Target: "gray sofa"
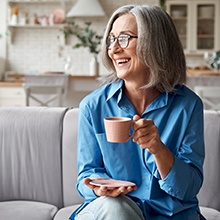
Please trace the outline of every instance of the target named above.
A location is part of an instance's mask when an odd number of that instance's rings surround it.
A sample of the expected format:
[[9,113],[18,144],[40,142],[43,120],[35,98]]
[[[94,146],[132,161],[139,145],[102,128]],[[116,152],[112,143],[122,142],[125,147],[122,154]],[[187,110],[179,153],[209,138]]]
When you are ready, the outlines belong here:
[[[59,108],[51,107],[0,107],[0,220],[63,220],[67,219],[83,200],[78,194],[75,188],[77,172],[76,161],[77,137],[78,115],[78,109]],[[202,211],[208,220],[220,219],[220,198],[219,194],[220,178],[220,118],[218,113],[213,111],[205,111],[205,118],[206,157],[204,169],[205,175],[205,179],[203,187],[199,195],[200,204],[202,206]]]

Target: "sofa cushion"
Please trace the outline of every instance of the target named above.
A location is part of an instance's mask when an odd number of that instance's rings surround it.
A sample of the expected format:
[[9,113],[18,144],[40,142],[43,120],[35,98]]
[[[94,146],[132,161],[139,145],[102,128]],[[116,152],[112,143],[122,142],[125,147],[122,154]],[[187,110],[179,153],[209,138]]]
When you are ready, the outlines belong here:
[[208,220],[220,220],[220,212],[214,209],[206,207],[200,207],[201,212],[204,217]]
[[57,207],[53,205],[48,204],[44,203],[29,201],[9,201],[5,202],[0,202],[0,219],[3,220],[16,220],[14,219],[21,220],[52,220],[57,211]]
[[80,206],[78,205],[72,205],[74,206],[70,206],[60,209],[57,213],[54,219],[55,220],[68,220],[71,215],[73,212],[74,211]]
[[63,120],[67,108],[30,107],[16,107],[12,108],[2,107],[0,109],[0,190],[0,201],[23,200],[33,200],[52,204],[58,207],[63,207],[62,192],[62,187],[61,152],[62,142]]

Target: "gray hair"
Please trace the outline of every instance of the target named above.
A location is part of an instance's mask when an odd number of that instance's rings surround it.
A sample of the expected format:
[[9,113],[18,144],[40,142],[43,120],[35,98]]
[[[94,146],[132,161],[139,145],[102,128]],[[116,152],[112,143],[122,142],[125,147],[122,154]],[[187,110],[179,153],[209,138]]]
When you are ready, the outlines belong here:
[[141,88],[146,88],[155,87],[159,92],[172,91],[176,85],[185,83],[186,77],[186,64],[184,52],[180,41],[174,24],[171,18],[164,10],[157,6],[145,5],[126,5],[119,8],[113,13],[108,22],[103,39],[101,52],[103,63],[107,69],[112,73],[104,78],[104,83],[111,83],[118,80],[112,60],[108,57],[108,51],[106,45],[106,40],[112,28],[114,21],[121,16],[129,13],[135,16],[137,23],[138,34],[137,45],[137,57],[150,68],[150,78],[148,83]]

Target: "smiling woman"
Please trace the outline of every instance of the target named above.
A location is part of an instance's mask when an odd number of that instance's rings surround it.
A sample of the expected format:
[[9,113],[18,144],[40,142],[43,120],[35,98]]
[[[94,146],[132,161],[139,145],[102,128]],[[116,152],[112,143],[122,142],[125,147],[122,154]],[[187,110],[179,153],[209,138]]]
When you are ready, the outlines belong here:
[[[193,92],[184,85],[186,77],[186,63],[181,43],[171,17],[160,7],[147,5],[125,5],[116,10],[110,18],[106,28],[101,49],[103,62],[110,73],[104,78],[105,85],[85,97],[80,103],[78,151],[78,170],[77,189],[86,201],[71,215],[70,219],[81,220],[90,219],[109,220],[116,219],[125,220],[130,219],[141,220],[152,219],[168,220],[203,219],[199,209],[197,195],[201,187],[203,179],[204,146],[203,117],[203,105],[201,99]],[[132,119],[130,131],[125,134],[132,134],[132,138],[128,138],[124,141],[111,142],[108,138],[108,131],[105,126],[104,119],[109,117],[124,117]],[[110,181],[108,179],[132,182],[134,185],[119,185],[110,188],[104,184],[93,184],[101,181]],[[117,126],[114,130],[118,130]]]

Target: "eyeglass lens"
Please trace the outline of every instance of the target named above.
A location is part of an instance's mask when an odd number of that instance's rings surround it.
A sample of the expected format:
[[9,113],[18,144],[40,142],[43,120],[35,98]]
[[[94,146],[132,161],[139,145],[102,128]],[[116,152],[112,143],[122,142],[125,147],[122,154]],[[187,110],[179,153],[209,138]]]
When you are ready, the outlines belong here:
[[107,46],[108,48],[112,46],[111,45],[115,42],[116,39],[117,41],[117,42],[121,48],[126,48],[128,44],[128,40],[130,36],[126,35],[119,35],[118,37],[110,36],[108,37],[107,42]]

